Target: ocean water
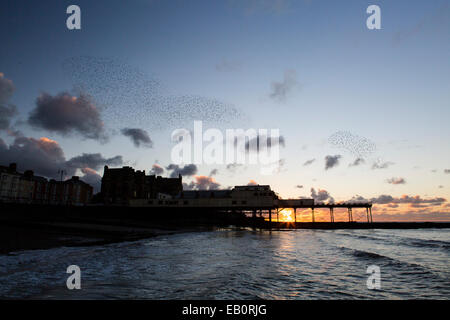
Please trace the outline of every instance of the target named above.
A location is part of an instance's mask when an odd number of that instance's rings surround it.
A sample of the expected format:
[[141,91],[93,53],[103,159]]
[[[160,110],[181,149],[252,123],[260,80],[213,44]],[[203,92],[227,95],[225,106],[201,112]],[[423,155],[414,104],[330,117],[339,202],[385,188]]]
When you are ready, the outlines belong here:
[[[0,298],[21,299],[25,298],[40,299],[450,299],[450,230],[443,229],[403,230],[307,230],[265,231],[246,229],[220,229],[213,231],[184,233],[157,237],[149,239],[98,246],[68,248],[64,247],[45,250],[26,251],[0,256]],[[81,268],[81,290],[67,290],[67,267],[74,264]],[[366,281],[371,274],[365,273],[370,265],[380,267],[381,289],[368,289]]]

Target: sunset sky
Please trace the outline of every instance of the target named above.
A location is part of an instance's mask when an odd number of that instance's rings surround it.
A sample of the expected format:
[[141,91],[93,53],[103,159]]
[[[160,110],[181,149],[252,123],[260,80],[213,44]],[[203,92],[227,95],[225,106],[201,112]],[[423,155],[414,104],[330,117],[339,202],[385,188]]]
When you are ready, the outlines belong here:
[[[450,220],[450,1],[396,1],[234,0],[212,1],[139,0],[133,1],[6,1],[0,4],[0,166],[17,161],[19,171],[33,169],[37,174],[56,179],[58,169],[65,169],[68,176],[76,174],[97,187],[105,164],[115,168],[126,165],[166,176],[182,173],[186,188],[227,188],[250,183],[269,184],[280,196],[288,198],[313,197],[319,201],[369,200],[374,202],[374,220]],[[271,174],[261,174],[259,165],[173,165],[171,132],[179,128],[193,129],[195,120],[202,120],[204,128],[231,129],[280,129],[280,162]],[[66,9],[71,3],[81,7],[81,30],[68,30]],[[371,3],[381,7],[381,30],[368,30],[366,9]]]

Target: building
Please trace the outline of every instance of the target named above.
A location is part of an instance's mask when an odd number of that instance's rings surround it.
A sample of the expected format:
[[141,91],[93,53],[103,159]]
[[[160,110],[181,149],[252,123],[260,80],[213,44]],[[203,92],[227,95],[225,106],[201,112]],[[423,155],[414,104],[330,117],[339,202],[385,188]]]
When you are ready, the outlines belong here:
[[23,173],[17,172],[17,165],[13,163],[8,167],[0,166],[0,201],[7,202],[29,203],[48,204],[83,205],[89,203],[92,197],[93,188],[88,184],[78,179],[80,178],[74,175],[70,180],[63,181],[57,181],[53,179],[49,181],[45,177],[35,176],[33,170],[28,170]]
[[0,201],[16,201],[18,197],[20,188],[20,174],[16,171],[17,167],[16,163],[11,163],[8,167],[4,166],[0,166]]
[[180,174],[178,178],[165,178],[153,175],[146,176],[145,171],[135,170],[128,166],[120,168],[110,168],[105,165],[101,186],[101,192],[104,202],[109,203],[125,204],[132,199],[156,199],[159,193],[171,196],[175,196],[182,191],[182,178]]
[[86,183],[80,180],[78,176],[74,176],[70,179],[65,181],[57,181],[53,179],[49,181],[48,186],[48,202],[51,204],[76,205],[84,205],[90,202],[92,198],[93,192],[93,187]]
[[278,197],[272,189],[267,185],[258,185],[254,186],[237,186],[230,190],[188,190],[179,192],[175,197],[168,199],[163,199],[159,198],[155,200],[151,199],[134,199],[130,200],[130,206],[168,206],[191,207],[230,208],[243,209],[247,208],[251,209],[256,208],[273,208],[277,205]]

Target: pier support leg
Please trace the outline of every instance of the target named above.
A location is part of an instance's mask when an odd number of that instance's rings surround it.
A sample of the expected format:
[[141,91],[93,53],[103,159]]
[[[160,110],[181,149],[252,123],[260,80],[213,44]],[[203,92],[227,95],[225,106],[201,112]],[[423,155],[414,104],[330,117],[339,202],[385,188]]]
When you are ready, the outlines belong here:
[[369,209],[370,208],[366,207],[367,221],[369,224],[370,222],[369,213]]
[[352,208],[350,207],[348,208],[349,222],[352,222],[353,218],[352,220]]
[[277,224],[279,221],[279,210],[277,207]]
[[330,221],[333,222],[334,222],[334,210],[331,206],[330,208]]
[[252,212],[252,218],[256,218],[256,211],[255,208]]
[[373,223],[372,212],[372,208],[371,207],[369,208],[370,216],[371,223]]
[[297,208],[294,208],[294,218],[295,224],[297,222],[296,213]]
[[314,211],[314,206],[312,209],[312,221],[314,224],[315,220]]
[[269,221],[271,225],[272,222],[272,209],[269,209]]

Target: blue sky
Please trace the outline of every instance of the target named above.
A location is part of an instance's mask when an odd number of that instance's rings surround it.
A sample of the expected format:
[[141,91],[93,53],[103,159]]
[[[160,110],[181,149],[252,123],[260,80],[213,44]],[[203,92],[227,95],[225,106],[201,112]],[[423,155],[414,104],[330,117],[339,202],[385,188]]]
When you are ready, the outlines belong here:
[[[450,1],[313,1],[266,0],[182,1],[141,0],[137,1],[3,1],[0,5],[0,35],[2,42],[0,53],[0,72],[14,83],[15,91],[9,102],[17,106],[19,112],[13,125],[27,137],[46,137],[58,142],[67,159],[85,153],[99,152],[106,158],[122,155],[125,163],[147,170],[157,161],[163,166],[170,165],[170,132],[178,127],[193,128],[192,118],[157,129],[152,126],[157,115],[145,103],[153,91],[139,81],[157,81],[167,96],[196,95],[230,105],[243,114],[243,118],[206,123],[206,127],[229,128],[279,128],[286,142],[280,153],[285,162],[279,173],[260,177],[258,168],[250,166],[235,173],[228,172],[224,166],[200,166],[197,175],[208,175],[212,169],[219,168],[214,179],[224,187],[247,183],[252,179],[262,184],[269,184],[282,195],[288,197],[309,196],[311,188],[327,190],[336,200],[349,199],[357,194],[369,198],[383,194],[449,198],[450,176],[443,171],[450,168],[450,154],[448,146],[450,135]],[[54,96],[64,91],[76,95],[73,87],[81,81],[97,104],[110,138],[108,144],[81,137],[75,132],[65,134],[31,127],[27,121],[29,113],[36,108],[36,98],[44,92]],[[119,84],[122,91],[108,92],[93,89],[88,85],[112,82],[101,75],[72,74],[79,72],[73,65],[68,70],[63,67],[69,58],[80,64],[82,56],[121,62],[132,80]],[[356,167],[348,167],[355,159],[354,155],[329,143],[329,137],[340,130],[368,139],[376,145],[376,151],[367,156],[366,163]],[[119,130],[124,127],[140,128],[147,131],[153,142],[153,148],[136,148]],[[82,9],[81,30],[67,30],[65,9],[71,4],[76,4]],[[374,3],[381,8],[381,30],[368,30],[366,8]],[[293,75],[285,97],[281,100],[270,97],[274,83],[281,83],[288,72]],[[339,164],[328,170],[323,169],[326,155],[340,155]],[[371,170],[374,161],[394,163],[386,169]],[[407,183],[394,185],[385,181],[394,177],[403,177]],[[0,131],[0,137],[8,144],[13,143],[14,137]],[[116,65],[108,64],[111,72],[123,72]],[[105,101],[115,101],[115,106],[100,106]],[[303,166],[304,161],[316,159],[310,166]]]

